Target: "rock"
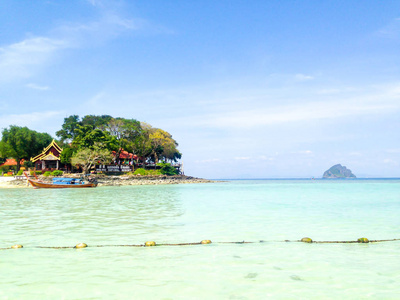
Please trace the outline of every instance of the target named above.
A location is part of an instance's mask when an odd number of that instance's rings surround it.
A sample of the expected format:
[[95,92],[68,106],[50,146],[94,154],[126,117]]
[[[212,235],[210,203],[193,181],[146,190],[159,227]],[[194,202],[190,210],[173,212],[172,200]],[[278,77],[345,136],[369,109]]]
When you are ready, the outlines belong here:
[[340,164],[339,164],[332,166],[329,170],[325,171],[323,175],[323,178],[356,178],[356,176],[348,169]]

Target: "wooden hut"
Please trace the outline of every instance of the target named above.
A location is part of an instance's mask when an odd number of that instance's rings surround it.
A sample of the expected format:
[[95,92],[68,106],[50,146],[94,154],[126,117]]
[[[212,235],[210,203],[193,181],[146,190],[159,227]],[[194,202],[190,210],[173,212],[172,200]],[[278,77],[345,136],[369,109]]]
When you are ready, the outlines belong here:
[[58,146],[54,139],[53,139],[51,143],[38,155],[30,159],[32,163],[34,163],[36,170],[49,171],[57,170],[61,168],[60,159],[60,155],[63,150],[62,148]]

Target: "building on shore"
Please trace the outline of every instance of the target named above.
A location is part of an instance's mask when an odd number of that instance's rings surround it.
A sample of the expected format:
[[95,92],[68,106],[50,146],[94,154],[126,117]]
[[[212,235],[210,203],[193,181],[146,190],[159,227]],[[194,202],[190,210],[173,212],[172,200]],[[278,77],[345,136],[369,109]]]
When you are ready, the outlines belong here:
[[38,155],[30,159],[32,163],[33,163],[36,170],[47,171],[51,171],[55,170],[64,169],[66,168],[66,166],[60,162],[60,155],[63,150],[55,141],[53,138],[53,141]]

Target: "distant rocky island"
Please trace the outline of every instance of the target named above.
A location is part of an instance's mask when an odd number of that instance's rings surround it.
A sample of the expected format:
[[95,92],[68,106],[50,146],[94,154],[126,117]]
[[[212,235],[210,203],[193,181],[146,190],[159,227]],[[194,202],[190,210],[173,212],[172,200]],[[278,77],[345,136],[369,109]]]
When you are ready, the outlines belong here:
[[356,178],[356,176],[348,169],[340,164],[336,164],[326,171],[324,172],[323,177],[324,178]]

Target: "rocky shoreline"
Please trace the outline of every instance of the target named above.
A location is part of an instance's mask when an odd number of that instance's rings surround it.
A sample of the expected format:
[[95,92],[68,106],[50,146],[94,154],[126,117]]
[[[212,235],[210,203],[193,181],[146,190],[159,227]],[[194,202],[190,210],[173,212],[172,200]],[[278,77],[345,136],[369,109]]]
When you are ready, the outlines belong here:
[[[123,186],[146,185],[188,184],[201,183],[211,183],[216,181],[204,179],[183,175],[167,176],[163,175],[155,176],[126,175],[125,175],[95,175],[98,181],[98,186]],[[27,180],[23,178],[22,178],[0,182],[0,187],[18,188],[16,187],[24,188],[28,187]],[[53,177],[49,177],[39,176],[39,180],[40,179],[47,182],[51,182]],[[67,174],[63,177],[78,178],[81,176],[78,174]]]

